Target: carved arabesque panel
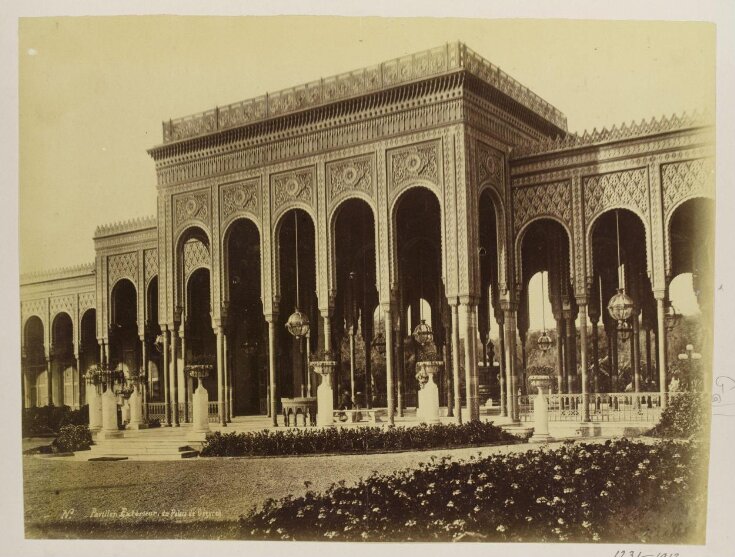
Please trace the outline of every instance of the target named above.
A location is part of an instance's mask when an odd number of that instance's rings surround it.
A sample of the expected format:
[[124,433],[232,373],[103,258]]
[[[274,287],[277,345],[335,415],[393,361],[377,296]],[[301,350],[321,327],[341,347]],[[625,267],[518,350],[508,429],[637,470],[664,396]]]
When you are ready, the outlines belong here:
[[571,185],[569,180],[563,181],[513,189],[514,221],[514,228],[516,233],[527,223],[536,217],[545,216],[551,216],[559,218],[571,229]]
[[200,268],[210,268],[211,261],[209,251],[206,245],[197,239],[192,239],[184,243],[183,250],[184,276],[188,278],[191,273]]
[[439,168],[440,164],[440,145],[438,141],[432,141],[393,150],[389,152],[389,166],[391,174],[391,188],[393,195],[404,186],[415,180],[427,181],[438,186],[440,182]]
[[594,217],[608,209],[619,207],[630,207],[646,217],[649,213],[648,192],[648,181],[647,168],[644,167],[585,177],[583,181],[583,189],[585,205],[585,221],[588,225]]
[[53,319],[58,313],[67,313],[74,323],[76,321],[74,309],[75,303],[75,295],[65,295],[67,296],[55,297],[50,297],[50,314]]
[[478,184],[482,185],[487,182],[497,186],[502,186],[503,182],[503,169],[504,165],[502,155],[484,143],[477,141],[477,170]]
[[374,166],[372,154],[347,160],[328,163],[326,167],[327,177],[327,196],[329,204],[348,195],[352,192],[362,192],[374,198]]
[[314,183],[315,185],[314,168],[312,167],[307,168],[271,176],[272,189],[273,193],[273,205],[272,210],[274,214],[279,208],[288,203],[295,202],[303,202],[313,206],[315,200]]
[[137,284],[138,262],[137,252],[127,252],[129,253],[118,254],[109,256],[107,261],[108,265],[108,288],[112,287],[120,278],[128,278],[133,284]]
[[677,204],[684,199],[699,195],[714,197],[714,161],[710,158],[702,158],[661,165],[661,169],[663,189],[664,215],[668,215]]
[[193,221],[201,221],[209,226],[211,218],[209,190],[201,190],[178,195],[174,196],[174,227],[177,229],[186,223]]
[[90,309],[95,309],[96,305],[95,292],[84,292],[79,295],[79,314],[80,322],[83,317],[85,312]]
[[144,279],[146,285],[153,277],[157,275],[159,271],[158,250],[156,249],[148,249],[144,251]]
[[258,179],[254,179],[236,183],[224,185],[220,190],[221,222],[224,223],[228,221],[230,217],[236,214],[246,212],[259,216],[259,183]]

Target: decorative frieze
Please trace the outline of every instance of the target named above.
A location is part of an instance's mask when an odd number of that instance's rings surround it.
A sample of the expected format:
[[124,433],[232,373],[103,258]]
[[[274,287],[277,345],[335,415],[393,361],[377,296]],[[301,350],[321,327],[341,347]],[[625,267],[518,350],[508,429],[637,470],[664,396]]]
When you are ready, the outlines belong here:
[[294,202],[303,202],[313,206],[315,200],[314,183],[315,185],[314,167],[302,169],[271,176],[273,196],[273,212],[275,213],[281,206]]
[[220,222],[225,223],[234,215],[246,212],[254,215],[259,216],[259,200],[260,190],[258,179],[249,180],[225,185],[220,188],[220,205],[221,217]]
[[629,208],[645,218],[649,214],[647,169],[643,167],[616,172],[585,177],[583,181],[583,187],[585,207],[585,222],[590,223],[595,216],[611,208]]
[[50,314],[52,318],[61,313],[66,313],[72,320],[72,322],[76,321],[74,308],[75,304],[75,297],[73,294],[59,297],[51,297],[49,302],[50,308]]
[[79,313],[80,323],[85,313],[85,312],[91,309],[96,309],[96,304],[95,293],[90,291],[91,292],[84,292],[79,294]]
[[137,284],[138,262],[137,252],[127,252],[129,253],[118,254],[109,256],[107,260],[108,266],[108,287],[112,287],[120,278],[128,278],[133,284]]
[[197,221],[202,222],[209,226],[211,217],[210,204],[210,195],[208,190],[202,190],[178,195],[174,197],[174,225],[177,229],[186,223]]
[[21,314],[24,325],[30,316],[36,316],[40,318],[45,325],[46,321],[47,303],[47,299],[43,298],[40,299],[28,300],[21,302]]
[[375,179],[374,160],[372,155],[330,163],[326,164],[327,180],[327,196],[329,204],[353,192],[362,192],[374,198]]

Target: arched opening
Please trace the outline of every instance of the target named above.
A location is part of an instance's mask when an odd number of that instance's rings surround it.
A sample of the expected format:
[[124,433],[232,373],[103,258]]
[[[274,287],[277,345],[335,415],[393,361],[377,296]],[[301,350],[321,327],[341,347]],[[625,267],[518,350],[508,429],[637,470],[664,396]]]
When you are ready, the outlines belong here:
[[109,344],[110,348],[109,363],[113,369],[120,369],[126,372],[138,372],[140,363],[138,348],[139,342],[137,320],[137,295],[135,287],[129,279],[122,279],[113,286],[111,297],[110,328],[110,335]]
[[[686,201],[677,207],[671,215],[669,223],[670,258],[670,279],[668,297],[673,309],[677,315],[667,332],[667,354],[669,387],[676,389],[698,389],[709,384],[709,378],[712,344],[713,270],[714,252],[714,202],[707,198],[695,198]],[[692,358],[692,354],[699,354],[700,358]]]
[[[186,285],[184,362],[194,362],[204,360],[213,361],[216,353],[216,337],[212,327],[211,310],[211,288],[210,269],[201,267],[192,272],[186,279]],[[216,370],[202,381],[208,392],[210,400],[217,395],[217,374]],[[180,369],[180,385],[185,386],[185,392],[180,386],[179,390],[180,398],[187,395],[190,400],[192,393],[192,378],[182,376],[184,369]],[[182,417],[186,417],[186,413],[181,413]]]
[[[435,194],[423,187],[415,187],[402,194],[395,206],[395,231],[397,264],[396,275],[398,286],[397,299],[398,307],[397,318],[393,324],[396,332],[396,377],[395,386],[399,415],[403,412],[404,407],[417,407],[418,382],[415,378],[417,361],[423,357],[422,351],[435,351],[440,359],[446,360],[445,344],[448,338],[449,312],[442,276],[441,229],[441,209]],[[410,312],[412,324],[424,322],[431,327],[433,338],[423,347],[417,343],[408,327],[407,319],[401,317]],[[447,365],[436,379],[440,394],[440,404],[447,404]],[[421,303],[422,299],[426,301],[431,311],[425,314],[426,305]]]
[[[278,224],[276,237],[278,242],[280,289],[280,305],[279,324],[277,328],[278,350],[278,358],[276,384],[278,391],[275,399],[285,398],[304,397],[316,392],[316,385],[312,383],[307,368],[307,350],[313,351],[324,346],[323,332],[318,325],[319,318],[316,288],[316,261],[314,224],[309,214],[301,209],[291,209],[282,216]],[[297,309],[307,315],[310,323],[310,330],[308,339],[293,337],[286,328],[286,323],[289,317]]]
[[[80,372],[85,373],[91,366],[99,364],[99,357],[100,353],[96,336],[96,309],[87,309],[82,316],[80,330],[80,348],[79,352],[80,362]],[[83,395],[85,394],[85,383],[81,379],[80,386]],[[86,404],[86,398],[82,395],[82,404]]]
[[[596,354],[593,346],[592,364],[593,392],[654,391],[658,388],[656,366],[653,360],[653,347],[656,324],[655,301],[647,268],[647,237],[645,227],[639,216],[627,209],[613,209],[601,214],[593,223],[590,239],[592,250],[592,283],[589,312],[593,327],[593,336],[597,336],[597,320],[602,319],[606,342],[593,339],[598,344]],[[633,314],[627,321],[617,322],[610,316],[608,305],[618,289],[623,289],[634,302]],[[640,346],[642,336],[645,341],[645,347]],[[598,389],[593,389],[596,378]]]
[[148,388],[147,397],[149,402],[162,402],[164,398],[164,377],[162,363],[162,343],[156,342],[162,332],[159,322],[159,283],[157,275],[150,279],[147,287],[145,316],[146,336],[145,334],[147,366],[147,380]]
[[481,365],[479,367],[479,382],[478,393],[481,404],[485,404],[489,399],[504,403],[504,398],[501,394],[501,374],[505,371],[504,351],[500,341],[500,328],[499,324],[502,320],[502,311],[499,304],[498,271],[499,267],[497,206],[490,189],[486,188],[480,196],[478,208],[478,224],[480,275],[480,300],[478,308],[478,326],[480,338]]
[[44,324],[38,316],[30,316],[26,322],[24,328],[22,358],[25,375],[24,387],[25,407],[33,407],[44,406],[48,404],[48,382],[44,344]]
[[369,205],[361,199],[347,199],[337,210],[333,229],[335,266],[337,292],[334,317],[334,344],[340,348],[334,390],[337,405],[346,404],[345,394],[362,407],[375,406],[380,391],[376,391],[373,373],[380,363],[372,359],[379,357],[373,354],[372,341],[374,330],[373,314],[379,300],[376,287],[375,242],[375,229],[373,213]]
[[227,334],[228,338],[228,372],[231,376],[233,415],[267,414],[268,361],[268,347],[266,323],[264,318],[261,294],[261,271],[260,234],[255,224],[247,219],[239,219],[229,226],[225,239],[227,267],[226,271],[229,305]]
[[66,313],[60,313],[54,317],[52,325],[52,401],[54,405],[59,406],[64,405],[75,408],[79,407],[79,379],[75,367],[75,360],[73,340],[73,324],[70,316]]
[[[533,222],[525,229],[521,242],[521,292],[518,314],[518,329],[520,341],[520,355],[515,354],[515,369],[519,371],[516,378],[510,378],[510,383],[506,382],[509,397],[519,389],[528,393],[527,370],[530,362],[545,366],[543,373],[554,373],[556,385],[551,388],[561,393],[572,393],[581,390],[577,366],[577,332],[576,321],[579,309],[576,303],[570,277],[570,249],[569,236],[564,226],[554,219],[542,218]],[[537,353],[541,350],[536,343],[538,335],[528,336],[531,326],[531,304],[535,315],[540,308],[549,308],[551,314],[547,316],[544,309],[544,320],[548,326],[555,350],[549,350],[543,358]],[[544,279],[543,304],[538,291],[532,293],[531,282],[534,275]]]

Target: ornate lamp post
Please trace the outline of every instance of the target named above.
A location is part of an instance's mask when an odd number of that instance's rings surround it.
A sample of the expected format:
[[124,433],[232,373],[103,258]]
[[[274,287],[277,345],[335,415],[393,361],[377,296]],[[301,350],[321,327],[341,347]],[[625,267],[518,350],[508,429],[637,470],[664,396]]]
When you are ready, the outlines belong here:
[[[695,379],[695,361],[701,360],[702,356],[700,353],[694,352],[694,348],[692,344],[687,344],[685,348],[685,352],[678,354],[678,359],[683,362],[688,360],[690,369],[690,383],[689,388],[694,387]],[[699,386],[699,377],[696,380],[696,385]]]
[[540,350],[544,353],[548,351],[552,345],[553,341],[547,332],[545,325],[545,297],[544,278],[544,274],[542,271],[541,276],[542,286],[541,290],[542,324],[542,333],[537,340],[537,344]]
[[187,365],[184,370],[189,376],[197,380],[197,386],[192,396],[193,408],[193,417],[192,415],[193,426],[188,439],[190,441],[203,441],[209,429],[209,414],[208,410],[209,404],[208,393],[203,383],[203,379],[209,376],[214,368],[214,358],[211,356],[203,356]]
[[635,308],[635,301],[625,292],[624,281],[621,277],[620,240],[619,233],[619,217],[617,209],[616,211],[616,234],[618,273],[618,288],[616,293],[610,300],[608,304],[608,310],[610,315],[618,324],[618,331],[624,339],[628,338],[632,332],[632,328],[627,321],[631,316]]
[[91,432],[96,433],[102,428],[102,405],[101,396],[104,379],[102,372],[102,368],[98,365],[91,365],[88,369],[84,376],[85,382],[87,386],[86,393],[89,410],[89,427]]
[[[298,232],[298,214],[294,210],[295,242],[295,267],[296,289],[296,302],[295,311],[289,317],[285,326],[289,333],[298,340],[299,349],[300,367],[303,374],[308,373],[308,370],[304,371],[303,356],[303,338],[309,334],[310,326],[308,316],[300,311],[299,263]],[[302,391],[303,389],[303,375],[302,377]]]

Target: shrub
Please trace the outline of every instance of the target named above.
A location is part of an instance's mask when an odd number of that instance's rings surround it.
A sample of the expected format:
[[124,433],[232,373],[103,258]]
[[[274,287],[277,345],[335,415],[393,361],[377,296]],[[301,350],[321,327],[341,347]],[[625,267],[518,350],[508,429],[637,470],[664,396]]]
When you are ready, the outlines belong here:
[[87,404],[78,410],[73,410],[67,406],[61,406],[47,405],[49,406],[28,408],[23,410],[22,421],[22,431],[24,437],[43,435],[50,435],[57,434],[64,425],[79,425],[88,424],[89,417]]
[[658,528],[659,513],[670,506],[683,516],[695,516],[703,499],[694,497],[703,488],[698,482],[706,459],[696,442],[661,441],[654,446],[624,439],[600,444],[570,444],[552,451],[537,450],[459,462],[447,458],[436,460],[417,469],[381,476],[376,473],[352,486],[333,484],[323,495],[309,491],[302,497],[267,501],[261,510],[254,510],[240,519],[241,537],[251,539],[332,540],[339,541],[549,541],[612,542],[691,543],[696,521],[678,524],[676,531]]
[[87,425],[66,425],[61,428],[55,443],[58,452],[71,452],[91,449],[92,437]]
[[700,393],[682,392],[670,396],[669,403],[662,413],[660,421],[648,434],[655,437],[678,438],[688,438],[701,435],[705,432],[707,423],[707,407],[705,395]]
[[201,452],[201,456],[237,456],[290,455],[332,453],[361,453],[487,445],[500,442],[507,443],[519,442],[519,438],[508,433],[491,423],[483,422],[470,422],[460,425],[452,424],[422,425],[414,427],[391,427],[384,429],[377,427],[310,429],[293,429],[277,431],[265,430],[260,432],[232,433],[224,434],[217,432],[208,435]]

